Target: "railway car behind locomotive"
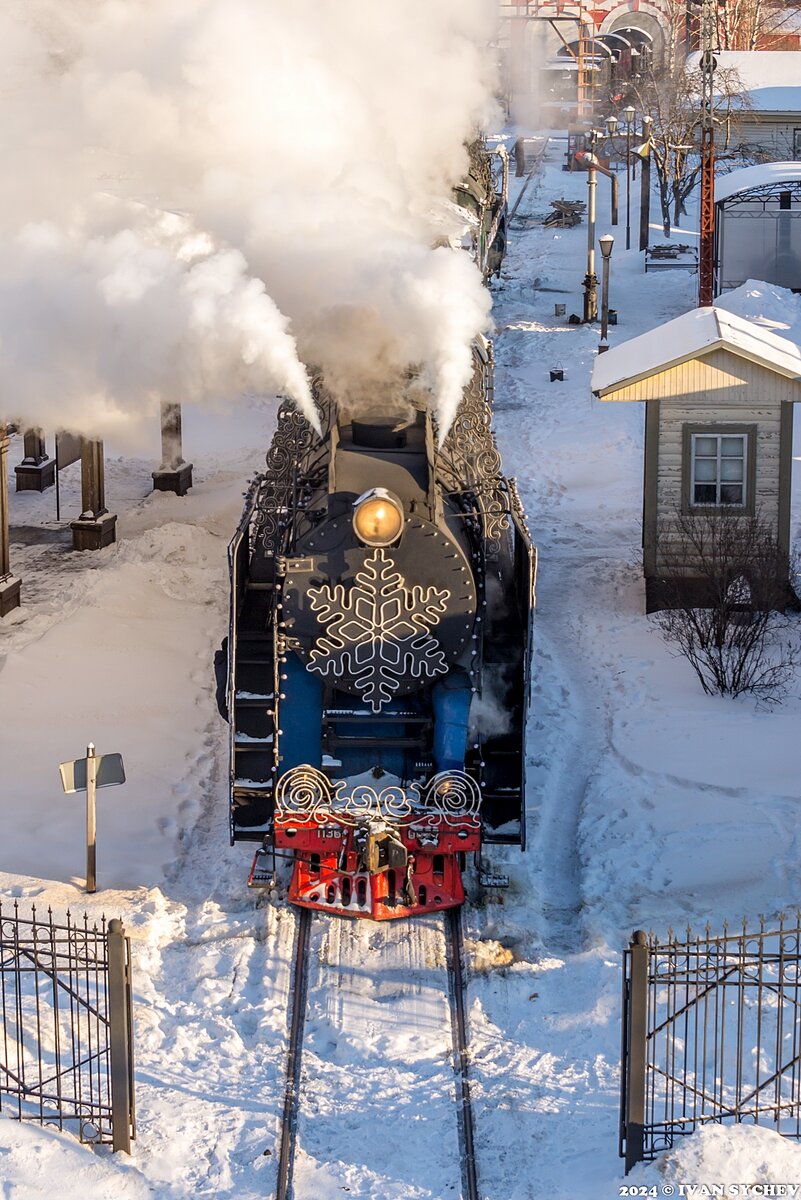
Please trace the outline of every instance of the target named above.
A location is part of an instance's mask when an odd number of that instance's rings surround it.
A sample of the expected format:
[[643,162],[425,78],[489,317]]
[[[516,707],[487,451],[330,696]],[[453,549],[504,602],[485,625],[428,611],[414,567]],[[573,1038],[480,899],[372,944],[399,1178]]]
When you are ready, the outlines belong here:
[[454,187],[454,201],[467,215],[469,231],[467,248],[486,281],[492,275],[499,276],[507,245],[508,201],[508,182],[509,168],[507,152],[502,144],[490,147],[485,145],[483,138],[477,138],[468,145],[469,165],[468,174]]
[[282,406],[265,473],[255,478],[230,549],[231,611],[227,649],[218,662],[218,700],[230,723],[230,839],[259,842],[250,882],[256,886],[274,876],[276,855],[289,854],[295,859],[288,897],[293,903],[333,913],[382,919],[439,910],[462,904],[465,857],[487,843],[525,844],[525,723],[530,680],[531,627],[536,561],[514,482],[503,477],[491,427],[492,354],[489,342],[474,346],[474,371],[453,424],[440,447],[430,405],[405,398],[391,415],[355,418],[335,406],[318,380],[315,390],[323,436],[287,403]]

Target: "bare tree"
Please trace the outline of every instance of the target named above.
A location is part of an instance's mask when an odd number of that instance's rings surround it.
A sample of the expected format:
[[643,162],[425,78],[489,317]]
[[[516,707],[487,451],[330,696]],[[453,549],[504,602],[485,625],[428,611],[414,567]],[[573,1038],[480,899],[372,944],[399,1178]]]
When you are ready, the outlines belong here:
[[[729,0],[716,6],[717,46],[720,50],[742,51],[788,49],[795,49],[793,35],[797,26],[801,4],[796,0],[788,4],[782,0]],[[699,48],[700,0],[664,0],[663,14],[667,28],[667,57],[671,66],[690,50]]]
[[797,16],[799,4],[778,3],[773,0],[731,0],[726,5],[717,7],[718,40],[720,50],[749,51],[781,48],[777,44]]
[[[632,83],[628,93],[629,100],[640,112],[651,117],[651,154],[657,181],[666,236],[670,235],[671,225],[678,224],[687,199],[698,182],[701,170],[700,147],[702,71],[689,69],[683,61],[659,71],[650,71]],[[714,120],[722,133],[721,146],[728,144],[732,123],[738,114],[749,109],[749,102],[737,70],[720,68],[715,74]]]
[[663,530],[661,550],[665,561],[663,602],[668,606],[655,617],[665,640],[690,662],[707,694],[751,694],[764,701],[777,702],[782,698],[800,660],[797,618],[786,611],[790,596],[790,561],[771,530],[759,517],[722,513],[690,515],[677,511],[669,529]]

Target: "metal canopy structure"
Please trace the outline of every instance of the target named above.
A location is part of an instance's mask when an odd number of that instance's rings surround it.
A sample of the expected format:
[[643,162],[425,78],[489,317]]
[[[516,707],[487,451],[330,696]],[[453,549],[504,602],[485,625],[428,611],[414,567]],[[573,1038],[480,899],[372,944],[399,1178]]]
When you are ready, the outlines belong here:
[[723,200],[718,202],[719,211],[728,211],[741,205],[752,207],[760,207],[763,212],[777,199],[781,200],[783,196],[790,195],[793,202],[801,202],[801,180],[788,180],[775,183],[758,185],[744,189]]
[[734,172],[720,180],[717,190],[715,232],[716,294],[732,289],[753,278],[801,292],[801,163],[792,162],[787,164],[775,163]]

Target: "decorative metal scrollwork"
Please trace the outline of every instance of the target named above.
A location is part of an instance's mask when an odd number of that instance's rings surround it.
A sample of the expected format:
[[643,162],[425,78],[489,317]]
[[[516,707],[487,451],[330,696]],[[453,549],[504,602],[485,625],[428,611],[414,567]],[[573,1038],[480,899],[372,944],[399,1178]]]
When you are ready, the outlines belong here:
[[509,511],[505,481],[501,473],[501,461],[492,429],[492,416],[490,407],[475,379],[464,395],[437,459],[437,469],[440,480],[446,490],[457,493],[468,491],[474,493],[482,516],[487,555],[492,558],[498,555],[504,533],[510,528]]
[[[320,438],[307,420],[291,401],[285,399],[279,408],[276,431],[266,457],[266,471],[261,478],[255,505],[251,549],[257,548],[268,557],[274,557],[278,552],[281,536],[288,524],[298,500],[298,493],[321,447]],[[332,419],[332,401],[315,385],[315,397],[323,430],[329,429]]]
[[478,825],[482,795],[476,781],[464,772],[453,770],[439,773],[418,789],[391,785],[379,788],[366,784],[349,785],[345,780],[330,781],[322,772],[311,766],[299,766],[288,771],[279,779],[276,794],[276,820],[283,825],[293,820],[310,821],[323,825],[333,822],[353,826],[374,820],[416,828],[432,828],[443,825],[451,826]]
[[423,794],[423,802],[428,812],[437,816],[449,824],[449,818],[456,818],[461,821],[466,818],[478,820],[481,804],[481,792],[475,780],[465,772],[453,770],[438,773],[427,784]]

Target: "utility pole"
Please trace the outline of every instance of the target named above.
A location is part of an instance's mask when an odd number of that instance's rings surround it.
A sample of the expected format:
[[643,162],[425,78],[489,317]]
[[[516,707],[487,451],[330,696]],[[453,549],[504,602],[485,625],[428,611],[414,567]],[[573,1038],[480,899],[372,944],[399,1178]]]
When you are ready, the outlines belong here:
[[593,129],[590,136],[590,153],[584,156],[587,165],[588,177],[587,183],[588,189],[588,234],[587,271],[584,281],[584,304],[583,319],[586,324],[597,319],[597,286],[598,282],[595,272],[596,197],[597,183],[595,164],[595,148],[596,134]]
[[648,250],[650,226],[650,195],[651,185],[650,181],[651,167],[651,132],[652,118],[647,115],[643,115],[643,135],[645,140],[636,152],[642,163],[640,190],[640,231],[639,250]]
[[717,14],[718,0],[701,0],[700,15],[700,36],[702,87],[701,108],[701,194],[700,217],[699,290],[699,307],[712,306],[714,293],[714,246],[715,224],[714,191],[714,72],[716,64],[714,52],[717,48]]

